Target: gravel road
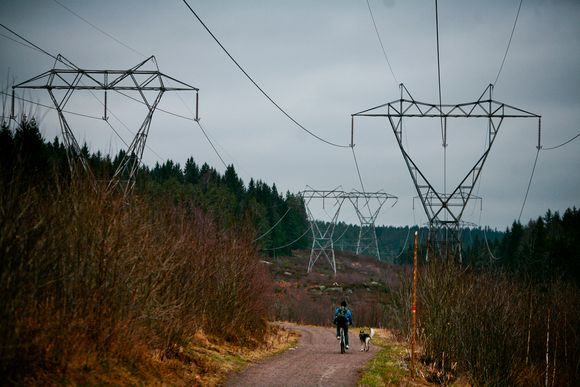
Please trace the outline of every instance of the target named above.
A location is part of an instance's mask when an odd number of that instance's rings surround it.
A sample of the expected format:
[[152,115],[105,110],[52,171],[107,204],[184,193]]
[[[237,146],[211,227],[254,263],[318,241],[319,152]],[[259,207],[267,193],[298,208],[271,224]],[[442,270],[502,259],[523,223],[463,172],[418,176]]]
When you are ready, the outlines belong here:
[[350,349],[346,354],[341,354],[339,344],[336,338],[336,331],[332,328],[308,327],[293,325],[286,326],[286,328],[301,332],[301,338],[297,347],[256,364],[252,365],[241,373],[233,376],[226,382],[226,386],[355,386],[359,378],[359,371],[365,363],[375,355],[378,349],[371,344],[370,352],[360,352],[358,329],[354,328],[349,329]]

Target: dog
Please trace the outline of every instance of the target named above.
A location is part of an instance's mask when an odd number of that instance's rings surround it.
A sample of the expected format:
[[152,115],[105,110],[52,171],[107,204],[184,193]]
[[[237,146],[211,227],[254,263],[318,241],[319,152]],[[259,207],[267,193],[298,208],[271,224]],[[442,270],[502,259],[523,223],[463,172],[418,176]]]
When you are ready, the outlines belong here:
[[360,330],[359,334],[359,338],[361,343],[361,347],[360,351],[369,351],[370,346],[370,342],[375,332],[373,328],[370,329],[370,334],[364,331],[365,330]]

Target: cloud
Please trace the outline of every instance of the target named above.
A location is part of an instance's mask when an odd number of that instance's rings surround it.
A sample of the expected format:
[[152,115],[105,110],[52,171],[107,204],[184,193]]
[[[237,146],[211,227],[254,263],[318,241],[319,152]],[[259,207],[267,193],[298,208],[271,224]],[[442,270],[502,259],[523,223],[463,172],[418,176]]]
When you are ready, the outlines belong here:
[[[399,90],[386,64],[365,3],[347,1],[242,2],[224,0],[192,4],[215,35],[259,85],[305,127],[332,142],[349,143],[351,113],[399,98]],[[233,162],[246,181],[251,177],[275,183],[281,191],[299,191],[308,184],[324,189],[342,185],[347,189],[360,188],[350,149],[336,149],[310,136],[285,117],[245,77],[182,4],[131,0],[117,4],[109,3],[63,2],[88,20],[140,52],[156,55],[161,71],[200,88],[200,113],[203,124],[227,162]],[[556,145],[578,133],[578,113],[580,105],[580,51],[578,47],[580,4],[574,1],[524,2],[510,49],[493,97],[498,100],[542,115],[544,144]],[[502,60],[519,2],[452,1],[439,4],[443,102],[473,102],[496,76]],[[53,54],[60,52],[85,68],[125,68],[143,59],[51,2],[25,0],[4,4],[0,20]],[[370,2],[381,38],[397,79],[403,82],[417,100],[436,103],[438,99],[433,3],[392,1]],[[535,154],[537,127],[532,123],[510,120],[505,121],[483,171],[478,193],[483,197],[482,222],[504,229],[519,213]],[[355,149],[366,188],[382,189],[401,198],[398,205],[381,215],[378,222],[405,225],[423,216],[417,204],[412,212],[412,198],[417,195],[391,129],[386,120],[372,119],[356,121]],[[577,204],[580,197],[580,139],[554,152],[542,152],[523,217],[541,216],[548,208],[559,210]],[[221,163],[194,123],[156,111],[150,135],[144,161],[152,164],[160,159],[155,154],[183,163],[190,156],[221,169]],[[442,155],[438,122],[408,123],[410,149],[439,186],[443,182]],[[460,121],[450,123],[449,181],[460,178],[482,148],[485,130]],[[49,69],[54,60],[0,36],[0,71],[24,80]],[[109,129],[78,119],[73,129],[93,146],[106,152],[123,144]],[[119,101],[111,110],[125,116],[131,129],[141,120],[128,101]],[[99,103],[74,96],[71,107],[101,115]],[[164,110],[188,113],[182,102],[167,92],[162,102]],[[52,136],[61,132],[54,112],[47,113],[42,129]],[[44,103],[52,103],[40,92],[34,96]],[[126,138],[131,136],[120,123],[115,123]],[[479,210],[469,211],[477,221]]]

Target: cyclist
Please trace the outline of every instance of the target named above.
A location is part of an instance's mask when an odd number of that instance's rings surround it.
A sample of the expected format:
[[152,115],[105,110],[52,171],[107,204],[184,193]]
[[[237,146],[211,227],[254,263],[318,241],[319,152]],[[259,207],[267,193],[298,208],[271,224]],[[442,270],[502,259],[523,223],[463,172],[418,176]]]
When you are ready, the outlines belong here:
[[349,349],[349,343],[348,326],[352,324],[352,316],[351,312],[347,307],[346,301],[342,301],[340,306],[336,308],[334,315],[333,322],[337,327],[337,339],[340,340],[340,328],[342,327],[344,331],[346,349]]

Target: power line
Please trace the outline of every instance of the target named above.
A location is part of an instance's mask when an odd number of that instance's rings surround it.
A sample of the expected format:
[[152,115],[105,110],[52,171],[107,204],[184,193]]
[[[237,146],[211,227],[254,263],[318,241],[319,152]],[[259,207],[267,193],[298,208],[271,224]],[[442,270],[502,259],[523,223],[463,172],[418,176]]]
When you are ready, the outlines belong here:
[[358,176],[363,192],[364,193],[365,193],[365,189],[358,164],[354,150],[354,146],[352,147],[351,148],[355,165]]
[[[436,38],[437,58],[438,87],[439,106],[439,110],[441,113],[442,103],[441,78],[440,57],[439,31],[438,5],[437,0],[435,0]],[[446,128],[444,129],[443,121],[443,117],[441,114],[440,120],[442,140],[444,151],[444,192],[446,195],[446,165],[447,161],[446,152],[447,143],[446,138]]]
[[[358,164],[354,149],[354,146],[351,146],[352,153],[356,169],[361,186],[364,195],[366,192],[362,178],[362,177]],[[366,206],[369,212],[369,215],[372,216],[372,212],[369,205],[369,198],[365,196],[366,202]]]
[[393,257],[393,262],[394,262],[401,257],[407,246],[408,237],[409,237],[411,230],[412,227],[408,227],[408,232],[403,245],[400,253],[394,258]]
[[[143,57],[147,56],[142,53],[108,33],[96,25],[92,23],[80,15],[57,0],[52,0],[56,3],[72,14],[86,23],[101,33],[110,38],[124,47],[134,52]],[[209,137],[207,133],[198,121],[201,131],[226,169],[227,165]],[[189,120],[194,121],[196,119],[188,117],[159,108],[156,109],[170,115]],[[138,102],[142,104],[146,103],[120,91],[114,90],[120,94],[130,99]],[[132,134],[134,134],[123,121],[120,120],[114,113],[110,111],[114,118],[118,121]],[[107,120],[107,123],[122,141],[128,146],[127,144],[115,129],[111,125]],[[164,161],[153,149],[146,145],[148,149],[152,151],[162,162]],[[102,105],[102,102],[93,94],[93,95]],[[179,95],[178,96],[184,104],[185,104]]]
[[[98,120],[103,120],[102,117],[93,116],[85,114],[75,112],[67,110],[63,110],[63,113],[65,113],[77,116]],[[26,99],[21,97],[15,96],[14,98],[46,108],[54,110],[58,110],[55,107],[47,105],[41,103]],[[127,147],[129,146],[119,133],[115,129],[108,120],[104,120],[110,127],[113,131],[119,138]],[[109,109],[109,113],[127,129],[133,136],[134,134],[123,121],[122,121]],[[163,162],[163,158],[157,153],[148,145],[145,146],[153,153]],[[2,91],[0,93],[7,96],[11,96],[10,94]],[[97,97],[93,95],[99,101]]]
[[494,85],[494,87],[497,83],[507,57],[508,53],[511,43],[515,30],[518,19],[523,1],[524,0],[520,0],[520,1],[517,12],[512,29],[506,50],[500,67],[495,80]]
[[[157,107],[156,109],[167,114],[180,118],[191,121],[196,121],[200,128],[207,141],[208,141],[215,153],[218,157],[226,169],[228,167],[227,163],[223,160],[223,158],[217,149],[214,145],[211,139],[206,131],[202,126],[199,120],[194,119],[196,118],[189,117],[165,110],[161,108]],[[118,93],[138,103],[145,104],[144,102],[140,100],[118,90],[114,90]]]
[[[57,0],[52,0],[56,3],[78,18],[86,23],[101,33],[110,38],[124,47],[134,52],[143,57],[147,56],[105,31],[76,12],[66,6]],[[218,151],[207,132],[198,121],[201,131],[226,169],[227,165]],[[193,118],[182,115],[157,107],[157,110],[161,111],[167,114],[191,121],[197,121]],[[120,91],[114,90],[126,97],[142,104],[146,103]],[[177,95],[184,105],[189,109],[179,94]],[[126,128],[128,127],[116,117],[119,120]],[[159,157],[151,148],[150,150]]]
[[121,45],[139,55],[146,58],[147,56],[116,38],[89,21],[81,16],[80,15],[57,0],[52,0],[66,10],[92,27],[101,33],[112,39]]
[[[112,39],[126,48],[144,57],[147,56],[131,47],[92,23],[57,0],[52,0],[72,14],[103,34]],[[197,122],[205,137],[222,163],[227,169],[227,165],[217,150],[204,129],[199,122]],[[165,113],[185,119],[195,121],[195,119],[181,115],[159,108],[156,109]],[[146,104],[144,102],[122,92],[115,90],[120,94],[128,98],[143,104]],[[109,110],[113,117],[123,125],[128,131],[134,135],[125,123],[122,122],[113,112]],[[124,144],[128,146],[124,139],[119,134],[111,125],[107,120],[107,123]],[[164,161],[150,146],[146,145],[146,147],[154,153],[162,162]],[[34,48],[38,49],[42,52],[53,57],[52,55],[29,42]],[[103,103],[91,92],[94,98],[103,105]],[[11,32],[28,42],[27,40],[21,37],[14,32],[10,30]],[[18,43],[22,44],[24,43],[18,42]],[[31,48],[33,47],[27,46],[27,47]]]
[[[133,136],[135,136],[135,134],[111,109],[107,109],[108,113],[109,113]],[[158,157],[161,162],[165,161],[160,155],[147,144],[145,144],[145,147]],[[117,132],[111,125],[106,117],[104,119],[111,128],[121,139],[126,146],[129,147],[129,146],[120,136]],[[93,97],[95,99],[105,108],[105,104],[92,92],[94,91],[89,90],[90,93]],[[144,165],[142,162],[140,163]]]
[[[70,67],[77,67],[65,62],[61,59],[49,53],[36,45],[15,32],[4,25],[0,23],[0,26],[4,28],[16,36],[28,43],[30,46],[27,45],[20,42],[18,42],[26,47],[37,50]],[[188,117],[159,108],[155,109],[171,115],[185,119],[190,120],[195,120],[192,118]],[[122,92],[118,90],[113,90],[118,93],[128,98],[145,105],[144,102]],[[54,108],[49,106],[41,105],[49,108],[54,109]],[[10,39],[9,37],[5,36],[5,37]]]
[[346,233],[348,230],[350,226],[351,228],[351,224],[349,223],[348,225],[347,223],[345,229],[340,236],[333,241],[333,243],[335,243],[342,239],[342,238]]
[[261,250],[265,251],[273,251],[286,248],[292,245],[301,239],[311,230],[311,226],[309,226],[304,233],[297,238],[293,241],[285,245],[276,247],[274,248],[267,248]]
[[486,233],[486,228],[488,227],[484,227],[483,229],[484,233],[484,237],[485,243],[486,246],[489,254],[492,259],[493,260],[497,260],[501,259],[496,257],[495,256],[492,252],[489,245],[488,240]]
[[580,137],[580,132],[573,137],[565,142],[553,147],[542,147],[542,150],[552,150],[557,149],[571,142],[577,138]]
[[37,50],[36,48],[27,44],[17,40],[4,34],[0,34],[0,36],[1,36],[16,43],[28,48],[35,50]]
[[59,62],[63,63],[67,66],[73,68],[77,66],[74,66],[70,63],[66,63],[62,58],[55,56],[46,51],[17,33],[11,29],[5,26],[4,24],[0,23],[0,26],[27,43],[34,48]]
[[112,125],[109,121],[110,120],[105,120],[105,121],[112,130],[119,138],[125,145],[128,149],[129,145],[117,131]]
[[[68,67],[78,69],[75,65],[60,56],[55,56],[30,41],[4,25],[0,23],[0,26],[7,30],[27,43],[32,47],[26,46],[29,48],[34,48],[39,51],[49,56],[57,61],[62,63]],[[97,119],[102,119],[92,116],[63,110],[63,112],[71,114],[88,118]],[[133,135],[135,135],[122,120],[120,120],[110,109],[109,111],[113,116],[118,121]],[[31,101],[28,101],[22,98],[16,97],[16,98],[45,107],[56,110],[58,110],[54,107],[52,107]],[[153,153],[162,161],[164,161],[162,157],[149,146],[150,145],[145,144],[146,147]],[[104,106],[104,104],[90,91],[92,96],[100,103]],[[118,133],[113,129],[118,136],[120,137]],[[120,93],[128,97],[134,99],[122,93]],[[166,113],[172,114],[174,113],[167,112]],[[121,138],[125,144],[127,143]],[[109,122],[107,123],[111,126]]]
[[[70,67],[77,67],[65,62],[59,57],[53,55],[36,45],[2,24],[0,26],[7,30],[27,43],[27,45],[2,34],[4,37],[31,49],[35,49],[49,56],[57,61],[59,61]],[[158,110],[170,115],[197,122],[203,134],[222,163],[227,169],[227,165],[209,137],[199,120],[174,113],[173,112],[158,108]],[[56,0],[52,0],[96,29],[125,47],[142,56],[144,55],[101,29],[64,5]],[[126,141],[123,138],[107,119],[105,120],[107,124],[125,145],[128,146]],[[290,210],[290,207],[286,212],[267,233],[259,237],[256,241],[262,238],[270,232],[280,223]],[[101,119],[100,117],[96,117],[64,110],[62,111],[66,113],[94,119]],[[124,126],[130,133],[134,134],[123,121],[118,118],[113,112],[109,110],[112,116]],[[56,108],[46,105],[24,99],[25,98],[15,97],[16,98],[51,109],[56,110]],[[144,102],[118,91],[122,95],[135,101],[142,103]],[[164,160],[147,144],[145,146],[150,150],[162,161]],[[91,92],[94,98],[102,104],[102,102]],[[289,116],[281,109],[287,116],[300,126],[300,125]],[[270,99],[279,109],[281,108]],[[1,93],[10,96],[8,93],[3,92]],[[338,145],[330,143],[329,144],[338,146]],[[142,160],[140,164],[144,165]],[[306,232],[310,231],[308,228]],[[304,233],[299,239],[303,237]],[[327,142],[320,138],[323,141]]]
[[[128,148],[130,147],[127,143],[114,127],[112,125],[109,121],[110,120],[104,120],[112,130],[127,147]],[[163,158],[147,145],[146,146],[147,148],[159,158],[161,162],[164,162]],[[121,124],[125,126],[130,133],[132,133],[125,125],[125,124],[116,117],[115,117]],[[139,160],[139,162],[142,166],[147,168],[147,165],[141,160]]]
[[[79,116],[86,118],[94,119],[99,120],[103,120],[102,117],[98,117],[66,110],[63,110],[63,113]],[[37,102],[33,101],[23,98],[15,96],[15,98],[21,100],[25,102],[31,103],[49,109],[56,110],[56,108],[52,106],[47,105]],[[128,147],[129,146],[122,136],[118,132],[111,124],[108,120],[104,120],[121,141]],[[113,112],[109,110],[109,111],[113,116],[116,119],[132,134],[134,134]],[[145,146],[153,153],[162,161],[164,161],[163,158],[147,145]],[[2,91],[0,91],[3,94],[7,96],[11,96],[10,94]]]
[[54,56],[28,40],[17,33],[11,29],[5,26],[4,24],[0,23],[0,26],[27,43],[39,51],[53,58],[53,59],[57,59],[58,58]]
[[[441,112],[442,103],[441,80],[440,54],[439,33],[439,29],[438,6],[438,2],[439,1],[435,0],[435,10],[436,32],[436,43],[437,63],[438,85],[439,109]],[[445,140],[443,130],[443,117],[441,117],[441,132],[443,143]]]
[[[146,55],[142,53],[108,33],[96,25],[92,23],[71,9],[67,7],[58,0],[52,0],[56,3],[65,9],[69,12],[83,21],[101,33],[110,38],[124,47],[134,52],[143,57],[146,57]],[[224,166],[227,168],[227,165],[209,137],[207,133],[198,121],[201,131]],[[188,117],[175,113],[159,108],[156,109],[165,113],[181,118],[189,120],[197,121],[193,118]],[[126,97],[138,102],[142,104],[146,104],[144,102],[122,92],[115,90]],[[185,103],[178,93],[178,96],[185,106]],[[118,120],[127,128],[125,124],[116,117],[114,117]],[[154,153],[161,159],[151,148],[150,150]]]
[[[485,243],[488,253],[491,259],[496,261],[500,259],[500,258],[495,257],[490,248],[486,232],[487,226],[483,227],[483,228]],[[478,229],[482,229],[481,225],[482,221],[482,218],[483,210],[481,205],[478,220]],[[470,231],[470,237],[471,235],[471,229]]]
[[539,154],[541,149],[542,148],[538,147],[533,166],[532,171],[527,188],[522,205],[518,219],[518,222],[520,222],[521,218],[527,199],[532,181],[536,167],[538,159]]
[[[170,115],[184,119],[191,121],[195,121],[195,118],[190,117],[182,115],[157,107],[156,106],[156,110],[163,112]],[[127,94],[119,90],[113,90],[117,93],[122,95],[127,98],[144,105],[146,105],[146,103],[145,102]]]
[[188,3],[187,0],[182,0],[191,12],[197,19],[211,36],[238,68],[254,85],[275,107],[296,125],[301,129],[315,138],[329,145],[341,148],[346,148],[350,145],[340,145],[329,141],[317,135],[306,128],[295,119],[288,113],[265,92],[258,84],[244,69],[234,58],[216,37]]
[[[39,106],[54,110],[56,110],[57,109],[53,106],[46,105],[41,103],[26,99],[21,97],[15,96],[13,97],[16,99],[21,100],[25,102],[31,103]],[[63,110],[63,112],[68,114],[94,119],[100,120],[103,118],[84,114],[70,111],[66,110]],[[3,94],[10,97],[12,95],[3,91],[0,91]]]
[[[194,119],[192,120],[196,121],[206,139],[209,143],[213,149],[215,153],[221,161],[225,168],[229,167],[227,166],[222,157],[215,146],[214,145],[212,140],[208,133],[207,133],[201,125],[199,118],[198,120]],[[178,94],[177,95],[178,97],[187,110],[193,115],[194,115],[194,113],[185,102],[182,97]],[[219,146],[224,150],[223,147]],[[230,157],[231,159],[231,154]]]
[[531,174],[526,191],[520,212],[518,219],[518,222],[520,222],[523,211],[527,200],[532,181],[535,171],[540,151],[541,150],[552,150],[557,149],[571,142],[580,136],[580,132],[573,137],[563,143],[553,147],[543,148],[538,146]]
[[287,211],[283,214],[277,222],[268,230],[260,236],[253,240],[252,242],[256,242],[261,239],[268,235],[268,234],[272,232],[272,231],[286,216],[289,212],[291,208],[292,207],[288,207]]
[[[208,130],[206,125],[205,130],[206,128],[205,133],[209,139],[208,141],[211,140],[216,145],[216,149],[221,149],[221,153],[226,155],[231,161],[232,159],[231,164],[235,166],[238,170],[239,172],[242,171],[244,172],[248,180],[252,178],[252,174],[247,171],[240,163],[236,161],[232,155],[217,141],[215,137],[212,136],[210,131]],[[217,151],[216,154],[218,154]]]
[[228,166],[223,159],[204,129],[199,120],[196,121],[206,139],[209,143],[216,154],[226,169],[227,169]]
[[369,0],[366,0],[367,5],[374,27],[375,31],[381,47],[384,57],[386,61],[391,74],[393,78],[397,85],[399,84],[386,53],[383,43],[378,30],[372,10],[370,5]]

